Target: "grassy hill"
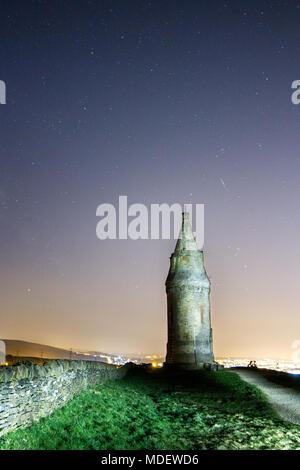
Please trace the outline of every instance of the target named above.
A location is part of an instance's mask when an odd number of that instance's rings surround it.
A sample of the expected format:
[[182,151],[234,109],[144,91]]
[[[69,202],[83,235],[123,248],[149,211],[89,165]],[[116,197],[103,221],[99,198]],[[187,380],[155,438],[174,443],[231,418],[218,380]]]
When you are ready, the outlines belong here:
[[0,449],[149,449],[154,450],[169,449],[300,449],[300,426],[283,422],[269,404],[263,394],[256,388],[244,382],[235,374],[227,371],[211,372],[202,371],[177,374],[160,370],[137,367],[122,380],[110,382],[89,389],[83,392],[61,409],[29,427],[6,435],[0,441]]

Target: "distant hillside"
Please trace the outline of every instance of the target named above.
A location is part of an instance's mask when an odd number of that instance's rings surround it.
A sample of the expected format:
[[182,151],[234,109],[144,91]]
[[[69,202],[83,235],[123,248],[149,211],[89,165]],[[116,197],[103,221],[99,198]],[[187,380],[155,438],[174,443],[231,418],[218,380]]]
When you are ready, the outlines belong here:
[[[6,355],[9,355],[17,357],[35,357],[49,359],[64,359],[98,361],[105,362],[105,359],[102,357],[94,357],[93,355],[85,354],[77,354],[70,350],[66,350],[46,345],[45,345],[23,341],[3,339],[6,346]],[[99,355],[102,353],[98,353]]]

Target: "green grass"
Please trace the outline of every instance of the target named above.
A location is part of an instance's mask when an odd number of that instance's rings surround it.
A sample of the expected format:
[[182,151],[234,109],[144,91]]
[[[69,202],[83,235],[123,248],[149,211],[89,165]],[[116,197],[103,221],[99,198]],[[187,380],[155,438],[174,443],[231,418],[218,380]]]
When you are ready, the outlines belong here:
[[69,402],[66,406],[27,428],[5,435],[0,441],[0,449],[152,449],[177,449],[300,449],[300,427],[282,421],[259,390],[243,381],[235,374],[226,371],[214,372],[195,372],[179,374],[167,373],[162,370],[151,370],[136,368],[121,381],[113,381],[88,389]]

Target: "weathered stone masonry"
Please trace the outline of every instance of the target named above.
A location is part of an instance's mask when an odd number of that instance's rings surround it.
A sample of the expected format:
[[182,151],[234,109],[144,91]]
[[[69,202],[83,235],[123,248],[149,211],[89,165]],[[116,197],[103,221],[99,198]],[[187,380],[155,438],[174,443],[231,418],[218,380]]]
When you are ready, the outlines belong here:
[[193,368],[201,368],[205,366],[212,368],[218,368],[214,360],[212,342],[212,334],[210,312],[210,281],[206,273],[203,258],[203,252],[198,250],[197,244],[191,226],[188,213],[183,213],[182,228],[175,250],[170,259],[170,267],[166,283],[166,288],[168,308],[168,336],[166,366],[181,366]]
[[89,385],[102,383],[107,380],[119,379],[125,376],[131,364],[118,368],[115,366],[97,362],[58,360],[49,360],[42,366],[27,362],[7,367],[0,367],[0,437],[9,431],[27,426],[40,418],[48,415],[58,408],[62,407],[69,400]]

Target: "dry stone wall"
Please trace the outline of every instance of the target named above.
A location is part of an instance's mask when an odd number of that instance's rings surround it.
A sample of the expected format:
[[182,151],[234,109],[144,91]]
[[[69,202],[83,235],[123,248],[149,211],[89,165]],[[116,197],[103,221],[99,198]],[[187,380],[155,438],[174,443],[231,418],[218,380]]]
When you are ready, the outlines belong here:
[[48,415],[56,409],[65,405],[68,400],[90,385],[102,383],[108,380],[113,380],[123,378],[130,368],[131,364],[120,367],[97,362],[57,360],[49,360],[42,365],[26,362],[6,367],[0,367],[0,437],[9,431],[27,426],[40,418]]

